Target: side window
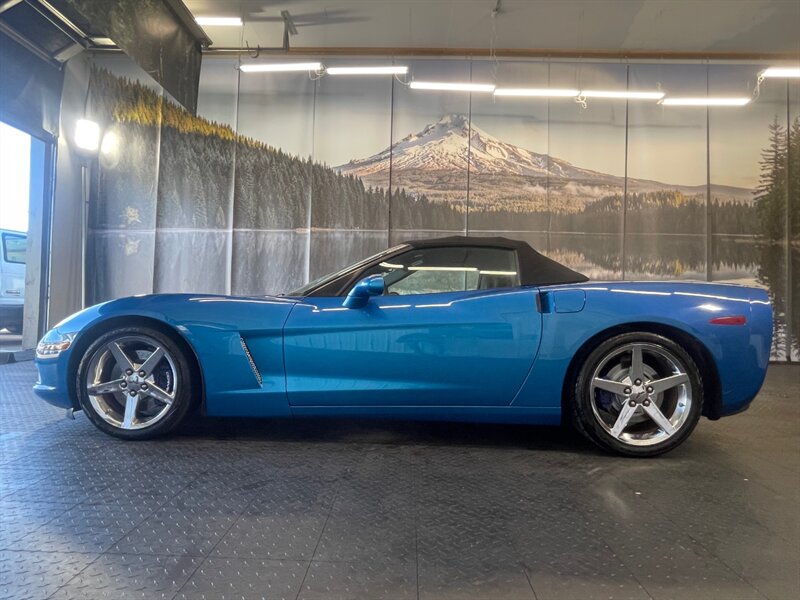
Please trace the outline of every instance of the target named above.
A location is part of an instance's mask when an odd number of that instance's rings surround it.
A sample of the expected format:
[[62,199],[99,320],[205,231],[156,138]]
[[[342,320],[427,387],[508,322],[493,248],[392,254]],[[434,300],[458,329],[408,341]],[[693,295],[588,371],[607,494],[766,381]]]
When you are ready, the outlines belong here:
[[439,293],[511,287],[519,286],[519,278],[516,251],[507,249],[482,247],[442,247],[415,249],[383,262],[368,271],[364,275],[380,274],[384,277],[387,295],[405,295]]
[[8,263],[25,264],[26,260],[26,237],[18,235],[8,234],[2,234],[3,256],[4,260]]

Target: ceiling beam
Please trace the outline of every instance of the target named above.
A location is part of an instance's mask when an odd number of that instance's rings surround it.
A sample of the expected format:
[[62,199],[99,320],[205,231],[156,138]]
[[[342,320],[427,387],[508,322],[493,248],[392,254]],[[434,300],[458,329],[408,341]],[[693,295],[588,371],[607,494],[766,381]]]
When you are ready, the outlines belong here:
[[45,0],[25,0],[27,4],[66,36],[74,42],[85,48],[91,45],[88,39],[88,35],[76,25],[60,11],[51,4]]
[[[743,61],[800,61],[800,55],[791,53],[716,52],[610,50],[606,51],[578,51],[554,49],[496,49],[491,51],[487,48],[433,48],[411,47],[292,47],[287,51],[279,48],[260,48],[260,52],[300,56],[370,56],[385,57],[389,56],[426,57],[463,57],[490,58],[494,56],[505,58],[529,58],[590,59],[649,60],[720,60]],[[204,54],[252,54],[255,49],[244,47],[212,47],[204,50]]]

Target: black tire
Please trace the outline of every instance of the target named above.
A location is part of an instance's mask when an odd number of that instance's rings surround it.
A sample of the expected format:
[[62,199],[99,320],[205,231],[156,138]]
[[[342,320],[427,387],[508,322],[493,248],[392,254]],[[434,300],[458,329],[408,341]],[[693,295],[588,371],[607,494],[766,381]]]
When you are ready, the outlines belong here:
[[[615,336],[601,343],[589,353],[580,369],[570,400],[571,421],[577,430],[592,442],[605,450],[629,457],[653,457],[673,450],[687,439],[694,429],[702,413],[703,395],[702,379],[695,363],[687,351],[671,339],[660,335],[643,332],[633,332]],[[600,365],[611,355],[632,344],[643,344],[647,348],[661,348],[680,362],[681,367],[688,379],[687,385],[691,393],[691,402],[686,415],[675,432],[664,440],[650,445],[639,446],[624,442],[614,436],[601,425],[599,413],[593,406],[595,400],[591,393],[592,378]]]
[[[76,392],[80,406],[93,424],[103,432],[118,438],[128,440],[140,440],[151,439],[166,435],[178,426],[195,404],[194,397],[199,391],[194,383],[199,380],[196,375],[196,370],[183,347],[170,336],[159,330],[149,327],[122,327],[111,330],[101,335],[85,350],[78,367],[76,375]],[[105,420],[95,408],[87,390],[87,381],[88,371],[94,357],[106,347],[109,343],[118,339],[126,339],[131,336],[135,336],[149,338],[161,346],[170,358],[175,371],[174,398],[163,416],[151,425],[138,429],[126,429],[112,424]],[[116,397],[112,396],[109,401],[113,403]],[[110,395],[104,394],[104,399]]]

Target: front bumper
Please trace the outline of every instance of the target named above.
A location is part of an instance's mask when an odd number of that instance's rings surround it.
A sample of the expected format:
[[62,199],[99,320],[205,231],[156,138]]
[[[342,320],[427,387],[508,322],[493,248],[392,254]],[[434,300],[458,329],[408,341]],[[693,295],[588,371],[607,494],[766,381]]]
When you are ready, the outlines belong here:
[[38,383],[33,386],[33,390],[35,394],[49,403],[60,408],[72,408],[73,404],[70,399],[55,387]]
[[35,394],[49,403],[60,408],[75,408],[75,405],[70,397],[68,381],[68,356],[62,355],[56,358],[35,359],[39,377],[33,388]]

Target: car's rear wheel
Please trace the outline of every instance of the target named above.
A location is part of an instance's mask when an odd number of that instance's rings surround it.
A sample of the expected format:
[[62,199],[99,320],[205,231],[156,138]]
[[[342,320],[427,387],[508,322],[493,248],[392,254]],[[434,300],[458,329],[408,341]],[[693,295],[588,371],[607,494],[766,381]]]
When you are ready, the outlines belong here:
[[183,350],[171,337],[156,329],[148,327],[124,327],[108,331],[88,347],[79,365],[76,386],[80,405],[94,425],[106,433],[124,439],[147,439],[166,434],[181,422],[191,407],[195,385],[192,368]]
[[643,332],[621,334],[603,342],[589,354],[579,372],[572,400],[573,421],[579,431],[601,447],[624,455],[640,457],[654,456],[674,449],[688,437],[698,422],[702,410],[703,392],[701,377],[692,358],[680,345],[663,336]]

